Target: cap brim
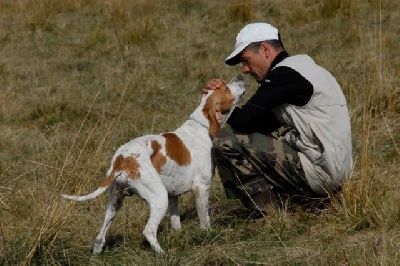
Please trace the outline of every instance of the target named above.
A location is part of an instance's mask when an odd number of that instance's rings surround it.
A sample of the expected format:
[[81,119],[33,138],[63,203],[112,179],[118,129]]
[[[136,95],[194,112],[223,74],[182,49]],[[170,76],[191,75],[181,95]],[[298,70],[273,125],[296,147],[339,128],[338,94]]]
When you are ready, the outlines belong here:
[[225,63],[231,66],[232,66],[236,65],[240,63],[240,53],[251,43],[245,43],[240,45],[225,59]]

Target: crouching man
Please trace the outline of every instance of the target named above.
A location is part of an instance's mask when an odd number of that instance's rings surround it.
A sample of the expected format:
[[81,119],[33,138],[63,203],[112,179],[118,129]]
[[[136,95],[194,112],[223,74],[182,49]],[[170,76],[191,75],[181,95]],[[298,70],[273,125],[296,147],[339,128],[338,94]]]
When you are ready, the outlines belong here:
[[[326,70],[317,64],[307,55],[289,55],[285,50],[277,29],[269,24],[263,23],[256,23],[245,26],[237,35],[235,49],[224,61],[231,66],[241,63],[243,73],[251,75],[260,85],[254,95],[240,108],[235,108],[227,123],[231,126],[220,131],[213,141],[212,153],[228,198],[239,198],[247,208],[258,210],[263,210],[269,206],[278,207],[284,196],[297,195],[326,197],[340,188],[341,184],[349,177],[352,165],[352,153],[350,119],[345,97],[336,79]],[[205,86],[204,90],[217,88],[226,81],[214,79]]]

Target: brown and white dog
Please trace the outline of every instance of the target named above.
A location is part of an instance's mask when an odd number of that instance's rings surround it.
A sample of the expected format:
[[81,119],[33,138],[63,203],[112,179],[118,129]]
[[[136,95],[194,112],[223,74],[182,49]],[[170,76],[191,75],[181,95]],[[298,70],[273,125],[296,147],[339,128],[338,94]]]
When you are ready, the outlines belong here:
[[136,138],[121,146],[116,152],[112,159],[111,166],[102,185],[94,192],[85,196],[72,196],[63,194],[63,198],[79,201],[93,200],[108,188],[109,192],[109,200],[103,225],[96,239],[93,250],[93,255],[101,252],[105,243],[105,237],[112,221],[121,207],[125,196],[138,195],[146,201],[150,208],[150,215],[143,232],[144,236],[156,252],[163,253],[156,236],[159,225],[168,208],[170,215],[172,229],[180,229],[181,225],[178,206],[178,196],[189,191],[195,194],[196,207],[201,227],[210,229],[210,220],[208,210],[208,193],[214,170],[211,155],[212,142],[211,137],[215,136],[245,91],[245,81],[240,75],[230,81],[227,85],[215,90],[210,91],[202,97],[200,104],[185,123],[175,131],[158,135],[148,135]]

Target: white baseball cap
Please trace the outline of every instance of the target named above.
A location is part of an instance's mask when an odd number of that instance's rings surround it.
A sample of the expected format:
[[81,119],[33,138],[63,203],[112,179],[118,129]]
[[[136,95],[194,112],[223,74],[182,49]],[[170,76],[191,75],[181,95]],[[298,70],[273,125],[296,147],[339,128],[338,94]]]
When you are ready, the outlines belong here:
[[279,36],[278,29],[269,24],[265,23],[253,23],[247,25],[243,28],[241,30],[238,34],[236,38],[236,42],[234,51],[225,59],[225,63],[232,66],[238,64],[239,60],[238,56],[250,43],[268,40],[279,40]]

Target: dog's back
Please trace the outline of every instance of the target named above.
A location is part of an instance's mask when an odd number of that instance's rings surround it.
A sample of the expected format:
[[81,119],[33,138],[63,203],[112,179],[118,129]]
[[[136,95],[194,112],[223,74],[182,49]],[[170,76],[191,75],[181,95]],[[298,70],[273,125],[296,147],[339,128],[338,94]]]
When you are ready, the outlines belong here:
[[117,176],[116,179],[121,189],[128,189],[132,187],[131,179],[137,182],[153,181],[159,176],[169,195],[176,196],[194,189],[200,184],[210,184],[212,176],[212,162],[210,158],[211,145],[212,145],[207,129],[197,125],[195,122],[189,120],[175,131],[158,135],[147,135],[134,139],[120,147],[115,154],[112,160],[111,166],[107,174],[107,176],[124,171],[129,174]]

